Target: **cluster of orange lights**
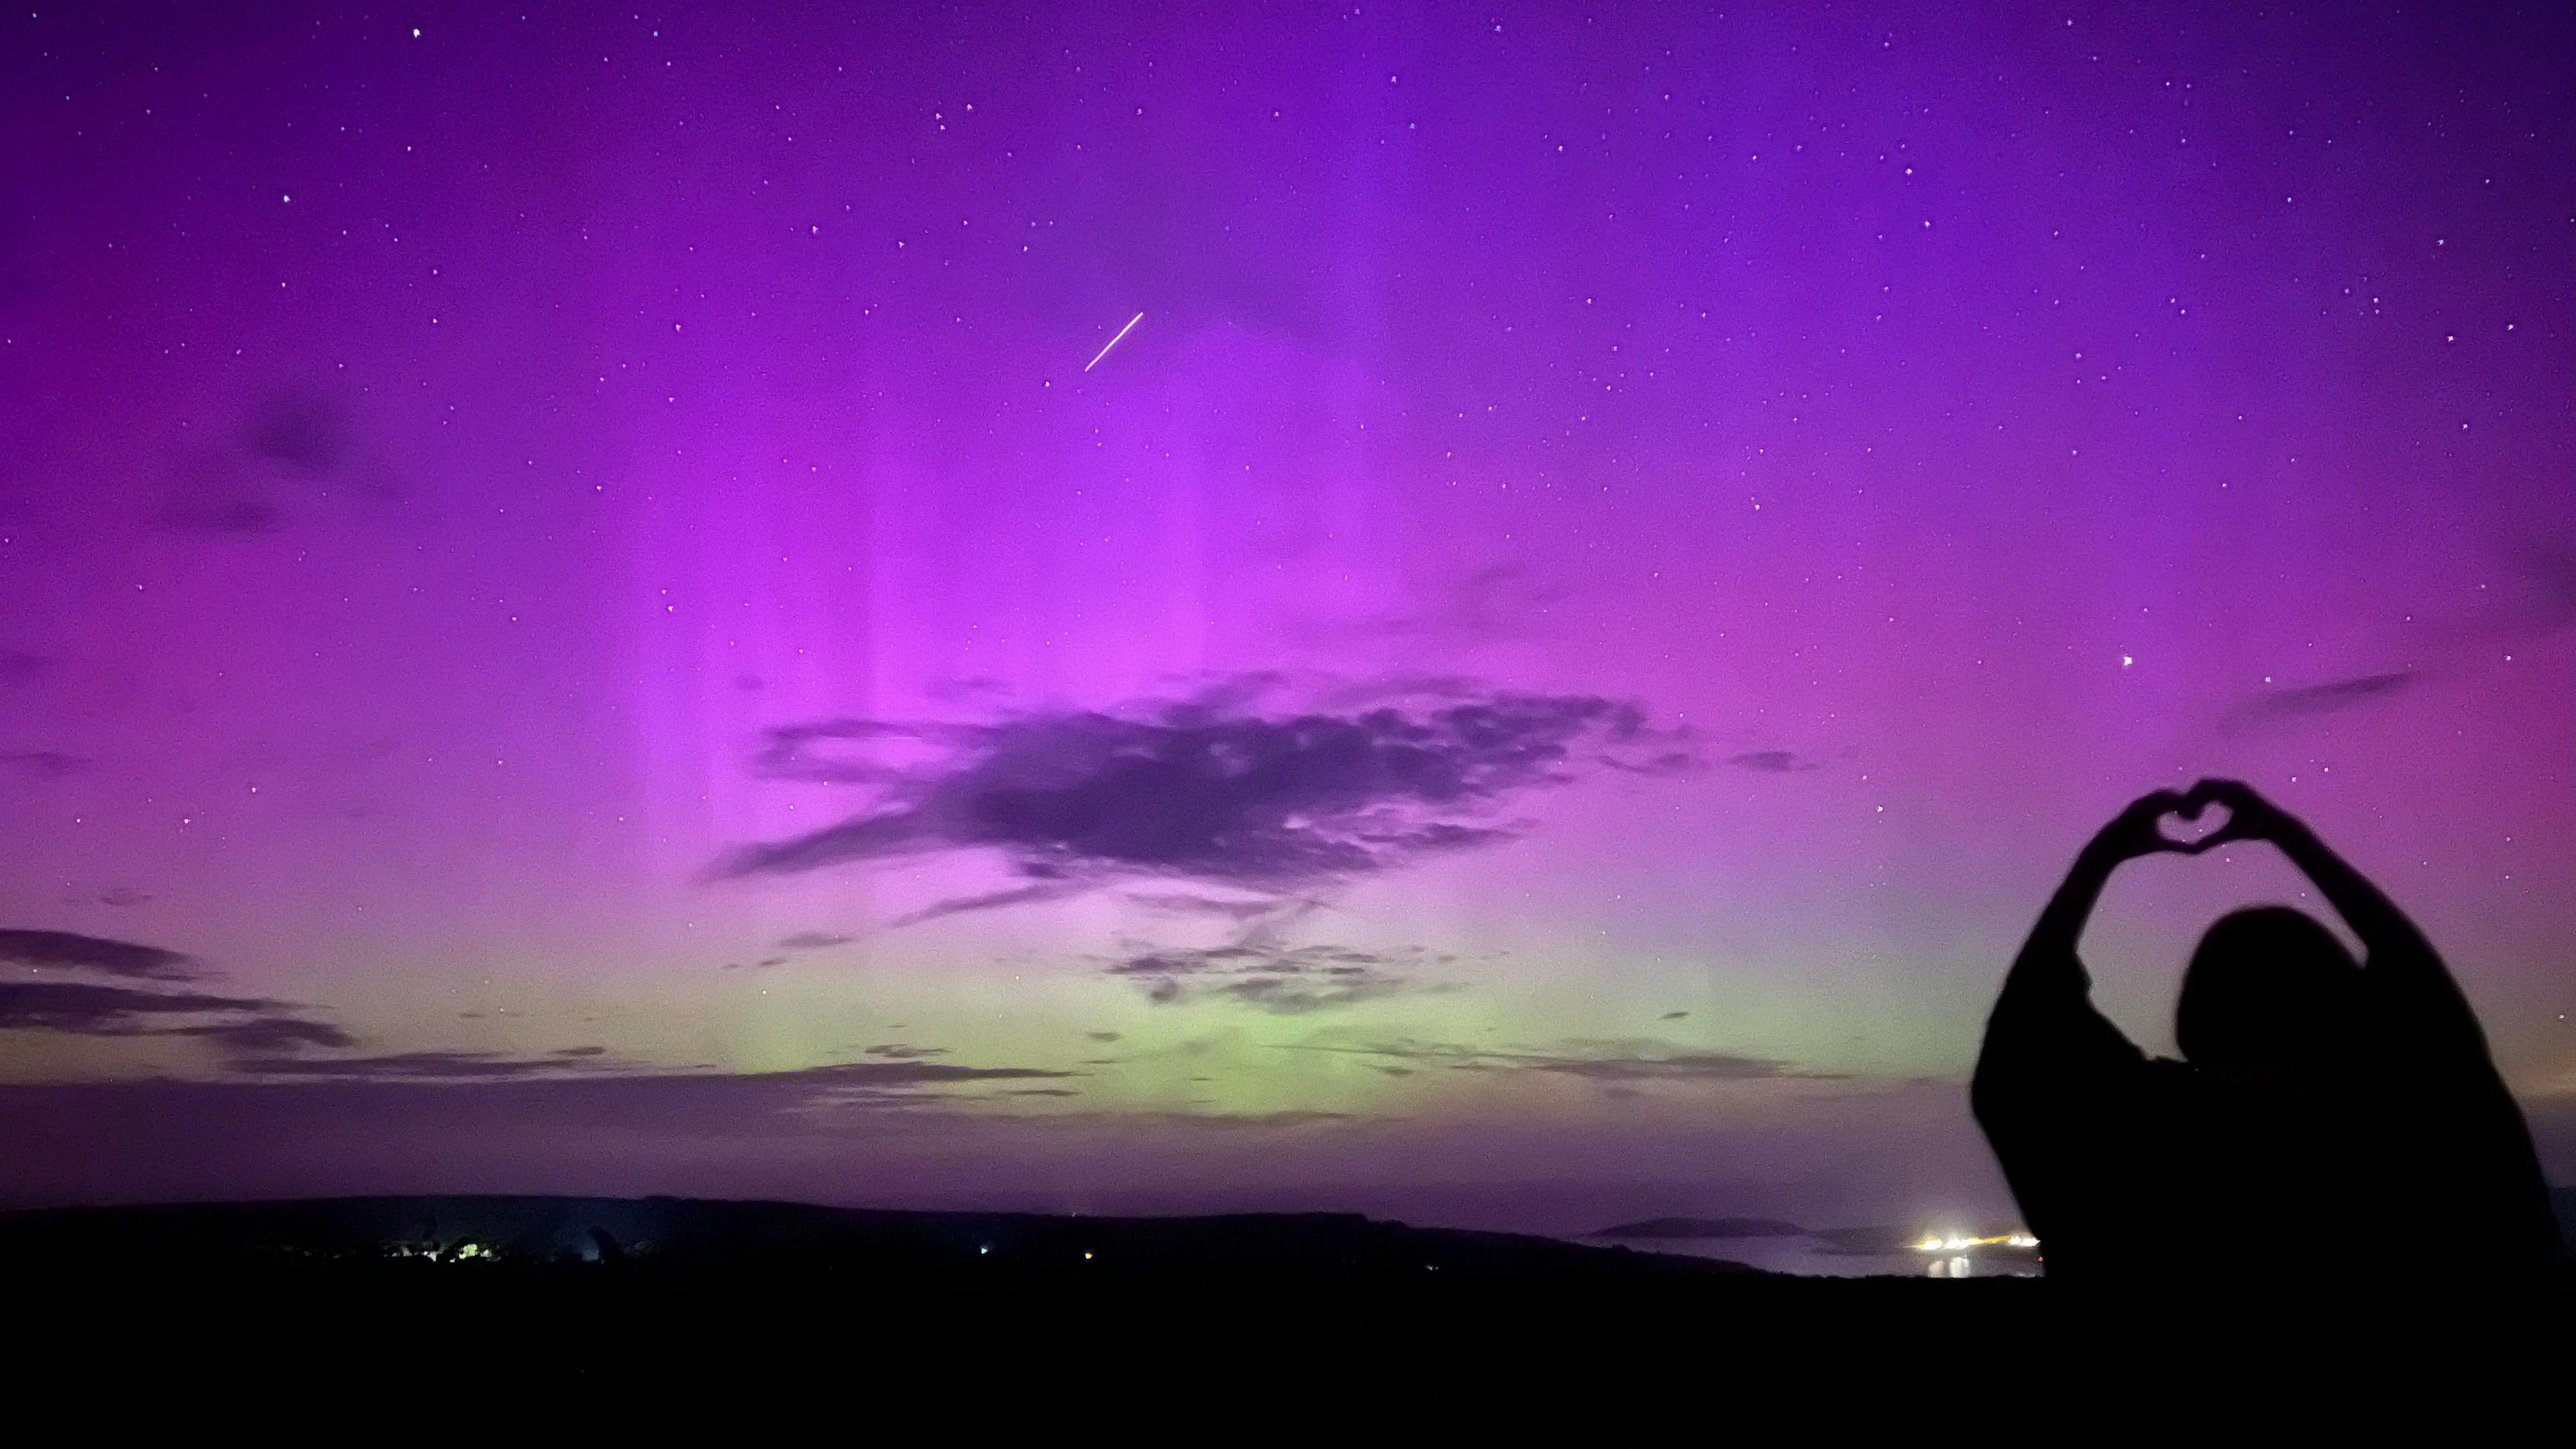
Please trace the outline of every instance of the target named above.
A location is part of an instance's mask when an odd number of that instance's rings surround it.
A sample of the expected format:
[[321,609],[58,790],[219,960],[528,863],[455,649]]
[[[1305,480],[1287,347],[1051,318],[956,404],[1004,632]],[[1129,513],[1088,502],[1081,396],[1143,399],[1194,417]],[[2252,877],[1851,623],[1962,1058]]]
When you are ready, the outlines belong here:
[[1930,1233],[1913,1245],[1915,1251],[1925,1253],[1944,1252],[1955,1253],[1979,1247],[2002,1246],[2019,1249],[2036,1249],[2040,1240],[2027,1232],[2015,1231],[2010,1233],[1988,1236],[1968,1236],[1956,1234]]

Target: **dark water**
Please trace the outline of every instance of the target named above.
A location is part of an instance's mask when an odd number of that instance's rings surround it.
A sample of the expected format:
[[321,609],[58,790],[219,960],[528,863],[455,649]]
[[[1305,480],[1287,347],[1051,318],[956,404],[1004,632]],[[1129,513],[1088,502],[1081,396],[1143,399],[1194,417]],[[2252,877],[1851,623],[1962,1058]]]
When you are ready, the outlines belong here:
[[1974,1250],[1959,1252],[1852,1252],[1807,1235],[1698,1239],[1585,1239],[1589,1243],[1625,1246],[1635,1250],[1730,1260],[1768,1271],[1813,1276],[1854,1277],[1877,1276],[1939,1277],[2038,1276],[2039,1266],[2025,1254]]

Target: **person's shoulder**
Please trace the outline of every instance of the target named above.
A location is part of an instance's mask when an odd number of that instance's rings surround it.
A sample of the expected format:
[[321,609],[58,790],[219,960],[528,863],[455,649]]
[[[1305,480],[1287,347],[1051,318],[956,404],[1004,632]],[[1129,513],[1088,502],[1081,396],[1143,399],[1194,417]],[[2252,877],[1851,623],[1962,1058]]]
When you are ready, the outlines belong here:
[[2157,1104],[2160,1111],[2171,1112],[2187,1104],[2207,1104],[2231,1097],[2227,1084],[2188,1062],[2171,1058],[2150,1056],[2143,1058],[2130,1077],[2135,1093],[2143,1100]]

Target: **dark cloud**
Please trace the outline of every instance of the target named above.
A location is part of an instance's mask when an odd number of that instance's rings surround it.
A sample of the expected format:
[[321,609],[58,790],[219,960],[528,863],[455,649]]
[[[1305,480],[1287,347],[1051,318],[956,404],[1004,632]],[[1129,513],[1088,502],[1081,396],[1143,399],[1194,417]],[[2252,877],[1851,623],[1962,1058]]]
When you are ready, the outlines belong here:
[[1651,1039],[1571,1039],[1552,1048],[1490,1048],[1406,1041],[1360,1045],[1308,1044],[1293,1049],[1345,1053],[1371,1058],[1383,1071],[1385,1063],[1479,1073],[1538,1073],[1574,1077],[1620,1091],[1641,1084],[1713,1082],[1778,1079],[1847,1080],[1845,1074],[1812,1072],[1775,1059],[1693,1050]]
[[61,931],[0,929],[0,961],[21,966],[87,969],[122,978],[167,981],[190,981],[203,977],[203,968],[192,957],[163,948]]
[[[1190,1129],[1236,1130],[1290,1129],[1324,1124],[1398,1120],[1390,1118],[1363,1118],[1359,1114],[1319,1109],[1285,1109],[1259,1112],[1238,1112],[1218,1110],[1182,1111],[1074,1111],[1054,1114],[1045,1119],[1052,1123],[1077,1123],[1127,1127],[1160,1127]],[[1190,1078],[1193,1082],[1210,1080],[1206,1078]]]
[[1740,753],[1729,758],[1728,763],[1739,768],[1764,773],[1794,773],[1810,771],[1820,768],[1817,764],[1791,751],[1782,749],[1767,749]]
[[1695,753],[1684,749],[1634,758],[1604,756],[1597,762],[1604,766],[1625,773],[1648,775],[1674,775],[1695,772],[1705,767],[1705,762]]
[[1152,950],[1110,962],[1104,972],[1139,983],[1151,1003],[1162,1005],[1205,1000],[1231,1001],[1273,1014],[1298,1015],[1355,1005],[1396,995],[1459,990],[1456,983],[1423,981],[1417,973],[1424,967],[1449,964],[1455,959],[1414,950],[1388,953],[1321,945],[1289,946],[1248,939],[1215,947]]
[[1669,1021],[1684,1019],[1691,1014],[1686,1010],[1676,1010],[1661,1014],[1660,1020]]
[[87,1035],[136,1035],[168,1030],[159,1021],[169,1016],[244,1012],[265,1013],[286,1009],[288,1004],[264,999],[185,991],[148,991],[89,982],[0,980],[0,1028],[47,1030]]
[[1283,1109],[1265,1112],[1141,1113],[1141,1120],[1166,1125],[1197,1127],[1255,1129],[1291,1128],[1361,1120],[1357,1114],[1339,1111],[1306,1109]]
[[125,907],[146,903],[154,898],[151,894],[131,886],[120,885],[107,888],[97,894],[98,903],[114,907]]
[[1122,1039],[1122,1033],[1115,1031],[1093,1031],[1084,1033],[1089,1040],[1105,1044],[1114,1043]]
[[182,532],[235,535],[268,534],[284,529],[307,503],[327,497],[361,496],[385,501],[404,491],[384,467],[359,460],[357,416],[342,402],[312,391],[276,395],[250,409],[233,445],[200,451],[180,463],[163,505],[162,522]]
[[2354,676],[2311,685],[2265,690],[2246,699],[2228,711],[2223,723],[2228,729],[2244,729],[2306,717],[2334,713],[2396,695],[2419,681],[2419,673],[2411,669]]
[[1075,1078],[1083,1074],[1060,1070],[1018,1067],[985,1068],[926,1061],[882,1060],[829,1065],[790,1072],[758,1074],[763,1080],[803,1082],[818,1087],[867,1087],[883,1089],[962,1085],[990,1081],[1062,1080]]
[[1400,867],[1422,856],[1512,839],[1518,827],[1493,818],[1515,796],[1567,782],[1604,761],[1648,771],[1689,752],[1679,733],[1650,728],[1636,706],[1598,697],[1489,692],[1471,699],[1270,716],[1247,710],[1268,680],[1234,679],[1195,698],[1125,712],[1024,713],[985,726],[834,720],[775,728],[755,765],[773,778],[864,786],[874,799],[850,819],[806,834],[740,848],[717,867],[721,876],[777,875],[941,851],[996,850],[1028,885],[937,903],[909,920],[1069,895],[1121,876],[1156,876],[1268,892],[1320,889]]
[[256,408],[242,431],[242,444],[248,452],[306,473],[322,472],[341,465],[352,452],[354,425],[345,409],[330,400],[309,394],[276,397]]
[[1422,986],[1400,977],[1371,973],[1329,980],[1270,977],[1251,977],[1217,984],[1210,988],[1213,994],[1237,1000],[1275,1014],[1297,1015],[1345,1007],[1409,992],[1451,989],[1455,987]]
[[8,766],[41,778],[62,778],[81,773],[94,767],[97,761],[89,757],[52,749],[27,749],[0,752],[0,766]]
[[300,1017],[293,1003],[191,990],[147,990],[83,981],[36,981],[0,981],[0,1029],[34,1030],[97,1037],[181,1037],[210,1041],[229,1054],[295,1052],[308,1048],[345,1049],[356,1040],[337,1026]]
[[263,1016],[241,1021],[185,1026],[169,1029],[166,1034],[210,1039],[233,1053],[246,1056],[264,1053],[294,1052],[306,1048],[341,1050],[357,1045],[356,1038],[333,1024],[283,1016]]
[[513,1057],[491,1052],[422,1050],[408,1052],[348,1057],[271,1056],[236,1059],[230,1069],[244,1076],[387,1080],[490,1079],[600,1070],[619,1070],[619,1065],[596,1056],[551,1054],[534,1058]]
[[1791,1077],[1840,1080],[1844,1074],[1817,1073],[1795,1069],[1778,1060],[1721,1053],[1682,1052],[1665,1055],[1630,1055],[1617,1053],[1561,1056],[1531,1060],[1528,1069],[1574,1076],[1598,1082],[1727,1081]]
[[2526,537],[2509,550],[2509,558],[2532,589],[2544,622],[2560,625],[2576,620],[2576,546],[2563,536],[2534,536]]
[[989,676],[971,676],[960,678],[934,681],[925,688],[928,696],[943,703],[988,702],[1008,697],[1010,690],[1005,682]]
[[890,928],[912,925],[947,916],[1014,905],[1035,903],[1068,897],[1089,889],[1086,883],[1068,881],[1044,881],[1029,885],[947,899],[889,919]]
[[794,951],[818,950],[851,943],[857,938],[848,935],[819,931],[803,931],[788,936],[778,941],[778,947],[783,950]]
[[867,1056],[902,1061],[921,1060],[948,1055],[948,1048],[922,1048],[900,1043],[887,1043],[868,1046],[863,1050]]
[[49,656],[21,649],[0,649],[0,683],[15,685],[30,684],[52,672],[55,664]]
[[[0,1027],[110,1037],[167,1036],[203,1039],[233,1054],[348,1048],[356,1040],[338,1026],[305,1018],[295,1003],[171,986],[149,990],[88,980],[0,980]],[[119,982],[196,983],[208,974],[194,958],[155,946],[66,932],[0,929],[0,962],[37,969],[108,976]]]
[[1129,893],[1126,898],[1148,908],[1175,913],[1205,915],[1237,920],[1249,920],[1272,913],[1281,907],[1278,898],[1265,896],[1249,899],[1222,899],[1183,893]]
[[279,1056],[236,1060],[231,1069],[240,1076],[260,1079],[381,1083],[620,1082],[642,1089],[661,1084],[676,1089],[682,1084],[753,1084],[791,1101],[846,1101],[871,1094],[900,1095],[993,1082],[1056,1081],[1078,1077],[1074,1072],[1022,1067],[984,1068],[912,1059],[883,1059],[769,1073],[735,1073],[707,1070],[681,1071],[643,1066],[608,1054],[604,1048],[582,1047],[529,1057],[478,1051],[421,1051],[346,1057]]

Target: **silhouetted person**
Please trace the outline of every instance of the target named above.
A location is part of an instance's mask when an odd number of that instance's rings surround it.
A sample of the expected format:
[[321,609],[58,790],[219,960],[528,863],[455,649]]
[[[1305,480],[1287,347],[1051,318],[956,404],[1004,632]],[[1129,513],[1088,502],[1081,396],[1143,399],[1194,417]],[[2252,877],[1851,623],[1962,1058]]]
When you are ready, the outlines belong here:
[[[2502,1278],[2544,1272],[2558,1261],[2559,1237],[2526,1125],[2494,1067],[2475,1016],[2427,939],[2386,897],[2300,823],[2240,783],[2204,780],[2187,794],[2160,790],[2130,805],[2084,849],[2017,957],[1991,1016],[1972,1089],[1972,1105],[2054,1277],[2094,1281],[2187,1280],[2216,1253],[2212,1276],[2239,1276],[2223,1254],[2244,1252],[2243,1273],[2270,1278]],[[2237,911],[2214,923],[2197,947],[2181,987],[2174,1032],[2185,1061],[2150,1059],[2093,1008],[2076,943],[2110,873],[2124,861],[2165,850],[2189,855],[2242,839],[2270,841],[2307,874],[2367,949],[2360,963],[2314,918],[2280,905]],[[2181,845],[2160,833],[2164,815],[2196,818],[2213,803],[2230,818],[2202,841]]]

